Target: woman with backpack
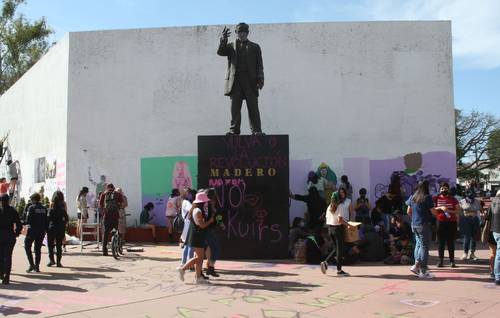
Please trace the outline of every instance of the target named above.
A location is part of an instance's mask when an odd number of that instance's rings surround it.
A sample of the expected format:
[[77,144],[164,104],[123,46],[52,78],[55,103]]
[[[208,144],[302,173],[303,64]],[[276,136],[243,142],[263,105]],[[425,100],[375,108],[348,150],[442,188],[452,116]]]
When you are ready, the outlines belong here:
[[[57,267],[63,267],[61,263],[62,255],[62,247],[65,236],[66,225],[69,220],[67,212],[66,202],[64,200],[64,194],[60,191],[56,191],[53,195],[48,216],[49,223],[48,224],[47,239],[49,255],[49,262],[47,266],[57,265]],[[56,263],[54,260],[54,247],[56,247]]]
[[179,190],[175,188],[176,189],[172,189],[170,197],[168,199],[166,206],[166,220],[169,236],[169,242],[172,243],[174,242],[173,235],[173,222],[175,218],[180,210],[182,201],[182,197],[180,196],[180,192]]

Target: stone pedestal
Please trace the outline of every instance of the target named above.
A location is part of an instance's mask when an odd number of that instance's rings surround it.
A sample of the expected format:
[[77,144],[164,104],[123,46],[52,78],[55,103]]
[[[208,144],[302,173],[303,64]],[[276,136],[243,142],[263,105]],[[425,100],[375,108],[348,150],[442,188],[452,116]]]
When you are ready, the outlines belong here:
[[198,188],[216,188],[219,211],[218,217],[220,221],[217,231],[221,247],[221,257],[227,259],[269,259],[284,258],[288,256],[289,200],[289,144],[288,135],[267,135],[261,136],[242,135],[238,136],[198,136]]

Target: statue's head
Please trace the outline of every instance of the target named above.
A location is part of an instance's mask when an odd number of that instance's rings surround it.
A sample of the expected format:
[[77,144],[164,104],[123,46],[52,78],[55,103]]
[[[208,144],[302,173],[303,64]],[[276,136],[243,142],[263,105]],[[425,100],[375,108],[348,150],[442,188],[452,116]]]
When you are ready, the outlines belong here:
[[235,32],[237,36],[240,41],[246,41],[249,33],[249,25],[243,22],[240,22],[236,27]]

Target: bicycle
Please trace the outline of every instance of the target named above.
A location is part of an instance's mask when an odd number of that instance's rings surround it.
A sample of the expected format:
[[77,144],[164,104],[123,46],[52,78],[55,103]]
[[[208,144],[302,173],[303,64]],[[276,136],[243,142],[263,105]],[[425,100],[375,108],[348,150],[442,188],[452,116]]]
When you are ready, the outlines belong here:
[[[113,228],[111,232],[111,249],[113,257],[118,260],[120,256],[120,255],[124,255],[123,250],[124,241],[121,234],[117,228]],[[130,214],[124,214],[124,217],[132,215]]]
[[113,257],[118,260],[119,259],[120,255],[124,255],[123,250],[123,240],[119,232],[115,227],[111,232],[112,236],[111,243],[111,249]]

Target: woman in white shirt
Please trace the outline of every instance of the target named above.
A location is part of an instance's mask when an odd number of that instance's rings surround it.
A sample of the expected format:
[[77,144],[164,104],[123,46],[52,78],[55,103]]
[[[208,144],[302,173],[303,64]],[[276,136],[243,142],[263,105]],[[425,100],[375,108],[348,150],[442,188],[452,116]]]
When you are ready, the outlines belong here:
[[181,241],[181,246],[183,249],[181,262],[181,266],[185,264],[187,260],[193,258],[194,251],[191,247],[186,244],[186,242],[191,221],[189,217],[189,213],[192,207],[192,202],[194,199],[195,194],[196,196],[196,191],[191,189],[184,189],[181,194],[184,198],[181,209],[182,217],[184,221],[184,225],[183,230],[180,237]]
[[329,228],[329,233],[336,244],[336,249],[331,252],[324,261],[320,263],[322,273],[325,275],[328,267],[328,263],[335,251],[337,260],[337,276],[348,276],[348,274],[342,270],[342,261],[344,246],[344,234],[346,227],[351,226],[347,223],[354,217],[354,211],[351,200],[347,196],[346,188],[341,188],[332,194],[331,202],[326,211],[326,223]]
[[88,217],[88,210],[87,195],[89,191],[88,187],[82,187],[76,200],[77,211],[78,221],[78,228],[80,231],[82,223],[87,223]]

